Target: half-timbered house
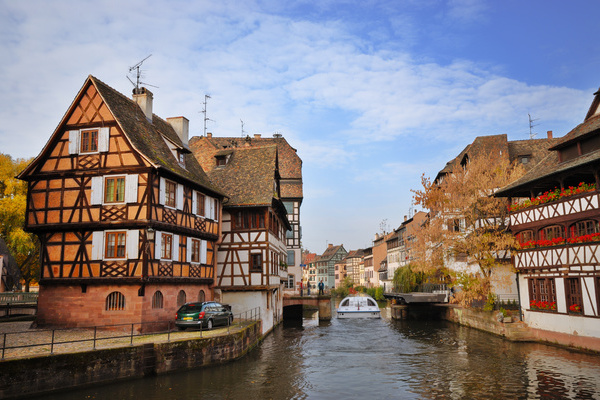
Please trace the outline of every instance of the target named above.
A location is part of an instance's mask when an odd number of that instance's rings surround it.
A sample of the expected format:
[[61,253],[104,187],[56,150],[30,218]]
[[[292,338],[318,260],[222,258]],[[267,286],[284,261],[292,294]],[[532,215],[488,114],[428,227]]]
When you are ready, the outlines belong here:
[[[277,145],[257,147],[242,147],[232,146],[212,154],[212,163],[205,162],[204,165],[211,180],[225,191],[229,196],[223,204],[222,233],[217,259],[217,273],[215,285],[215,295],[233,307],[234,312],[239,313],[260,307],[263,326],[263,332],[268,332],[282,316],[282,296],[283,282],[287,275],[286,255],[286,231],[291,230],[284,205],[281,200]],[[195,153],[200,160],[206,155],[197,147]]]
[[281,200],[286,208],[288,221],[290,222],[291,228],[286,234],[287,255],[285,261],[288,267],[284,283],[284,290],[298,290],[302,275],[301,262],[302,264],[301,243],[302,232],[300,221],[300,210],[303,198],[302,161],[295,150],[281,134],[276,134],[271,137],[265,137],[259,134],[243,138],[235,137],[220,137],[207,132],[206,136],[190,138],[190,146],[198,158],[201,165],[206,170],[212,167],[216,153],[232,147],[256,147],[277,145],[280,181]]
[[172,318],[179,305],[187,301],[211,300],[215,266],[215,249],[219,234],[220,206],[224,195],[207,177],[188,147],[188,120],[183,117],[162,119],[152,113],[153,94],[145,88],[135,89],[131,100],[94,77],[89,76],[40,154],[18,177],[28,182],[26,229],[38,235],[41,245],[41,277],[37,320],[40,325],[74,326],[165,321]]
[[[510,210],[510,227],[521,246],[512,257],[518,274],[521,305],[524,311],[524,320],[530,327],[552,332],[558,335],[549,340],[600,350],[600,194],[598,190],[600,183],[600,92],[597,92],[583,123],[576,127],[551,147],[549,154],[523,177],[497,192],[497,196],[513,198]],[[570,336],[565,340],[561,335]]]

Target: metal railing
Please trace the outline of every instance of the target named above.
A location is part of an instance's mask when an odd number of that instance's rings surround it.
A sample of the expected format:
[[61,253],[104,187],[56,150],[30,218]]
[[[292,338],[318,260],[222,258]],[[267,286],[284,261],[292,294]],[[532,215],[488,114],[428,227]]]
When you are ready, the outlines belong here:
[[2,292],[0,295],[0,304],[30,304],[37,303],[38,299],[38,293],[28,292]]
[[[166,341],[171,342],[171,336],[177,333],[174,320],[167,321],[143,322],[138,323],[105,325],[73,328],[67,328],[40,330],[33,330],[1,333],[1,359],[5,359],[7,350],[34,348],[49,348],[50,354],[55,354],[56,347],[69,344],[90,343],[91,350],[97,350],[97,344],[104,342],[119,347],[126,345],[133,345],[134,338],[147,338],[150,342],[162,335],[166,335]],[[241,326],[243,322],[258,321],[261,317],[260,308],[258,307],[234,315],[233,324],[229,319],[226,327],[228,335],[232,326]],[[199,323],[199,336],[201,339],[206,330]],[[14,338],[23,344],[12,345],[8,343]],[[186,337],[190,337],[188,332],[179,332]],[[151,328],[158,326],[158,331]],[[77,348],[78,351],[86,349]],[[163,326],[167,328],[161,330]]]

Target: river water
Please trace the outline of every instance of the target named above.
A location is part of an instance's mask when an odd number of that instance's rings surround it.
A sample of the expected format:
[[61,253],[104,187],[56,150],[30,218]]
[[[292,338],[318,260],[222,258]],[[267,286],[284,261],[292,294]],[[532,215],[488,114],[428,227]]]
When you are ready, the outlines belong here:
[[320,323],[314,315],[304,320],[303,324],[286,322],[278,327],[255,349],[242,359],[225,365],[112,384],[42,397],[46,399],[141,399],[145,400],[172,399],[240,399],[244,400],[283,399],[579,399],[600,399],[600,356],[578,353],[555,347],[529,343],[513,343],[489,334],[443,321],[392,321],[384,308],[381,320],[334,320]]

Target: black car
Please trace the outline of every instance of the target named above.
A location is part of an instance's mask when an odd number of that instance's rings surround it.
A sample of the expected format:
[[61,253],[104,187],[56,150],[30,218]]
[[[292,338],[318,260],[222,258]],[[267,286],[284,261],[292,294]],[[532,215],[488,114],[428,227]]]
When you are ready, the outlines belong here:
[[193,302],[184,304],[176,313],[175,324],[179,330],[184,330],[189,327],[201,327],[209,330],[218,325],[230,325],[233,320],[233,314],[229,305],[225,305],[212,301],[207,302]]

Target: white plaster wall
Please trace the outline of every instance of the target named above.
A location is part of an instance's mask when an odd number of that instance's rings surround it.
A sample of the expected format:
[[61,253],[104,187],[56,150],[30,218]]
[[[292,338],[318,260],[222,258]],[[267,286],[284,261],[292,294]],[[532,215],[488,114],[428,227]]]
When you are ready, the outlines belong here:
[[[235,317],[238,318],[238,314],[248,311],[248,319],[250,316],[250,311],[256,308],[260,308],[260,318],[262,321],[262,334],[265,334],[273,328],[274,324],[274,317],[273,313],[276,311],[274,307],[282,308],[281,302],[275,301],[270,302],[271,307],[267,310],[267,296],[270,295],[268,291],[252,291],[248,292],[222,292],[222,302],[231,305]],[[282,310],[278,310],[278,314],[281,314]]]

